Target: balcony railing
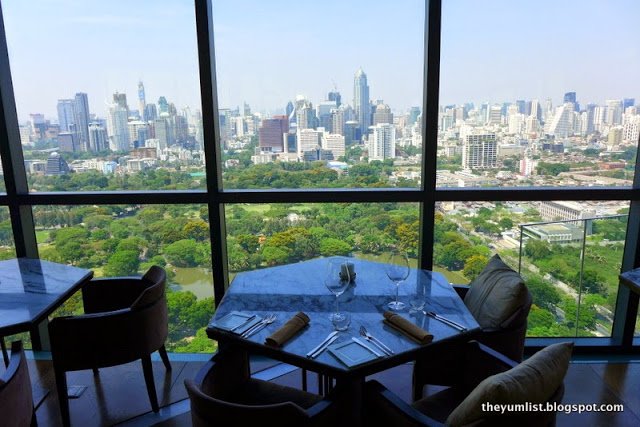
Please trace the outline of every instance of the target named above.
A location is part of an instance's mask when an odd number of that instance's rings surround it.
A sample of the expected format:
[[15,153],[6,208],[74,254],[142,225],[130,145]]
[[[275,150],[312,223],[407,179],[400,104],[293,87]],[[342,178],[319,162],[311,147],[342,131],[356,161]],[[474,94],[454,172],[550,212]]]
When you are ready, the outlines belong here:
[[612,327],[627,225],[628,215],[621,214],[582,219],[520,224],[519,272],[525,279],[528,287],[533,295],[533,306],[529,316],[528,337],[610,337]]

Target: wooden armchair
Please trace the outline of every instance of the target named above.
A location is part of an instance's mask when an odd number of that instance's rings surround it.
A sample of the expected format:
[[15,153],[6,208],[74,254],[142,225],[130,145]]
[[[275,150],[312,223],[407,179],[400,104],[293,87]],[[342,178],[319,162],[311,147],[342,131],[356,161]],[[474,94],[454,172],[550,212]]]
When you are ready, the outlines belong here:
[[7,369],[0,378],[0,423],[7,426],[18,427],[35,426],[37,423],[33,403],[32,392],[28,369],[21,342],[17,341],[12,343],[10,360]]
[[330,397],[324,397],[299,390],[250,377],[247,355],[243,352],[219,352],[200,370],[194,381],[188,378],[185,382],[191,404],[192,423],[194,427],[204,427],[218,424],[222,420],[232,420],[235,425],[252,425],[264,427],[293,427],[339,425],[334,404]]
[[458,377],[459,381],[451,387],[422,399],[416,401],[410,405],[375,380],[367,382],[365,393],[365,413],[370,422],[374,422],[378,425],[409,426],[438,426],[451,425],[539,427],[555,425],[556,415],[555,411],[515,411],[502,413],[483,409],[482,404],[535,404],[560,403],[564,393],[563,381],[570,360],[572,343],[562,343],[549,346],[520,364],[475,341],[466,344],[464,362],[456,367],[462,372]]
[[52,356],[61,413],[64,425],[69,425],[70,419],[67,393],[66,372],[92,368],[97,375],[98,368],[119,365],[140,359],[151,405],[154,412],[159,410],[154,382],[150,354],[158,350],[167,370],[172,370],[164,345],[168,332],[168,311],[165,293],[166,273],[162,268],[153,265],[142,278],[111,278],[91,280],[82,290],[85,315],[61,317],[52,320],[49,326],[52,350]]

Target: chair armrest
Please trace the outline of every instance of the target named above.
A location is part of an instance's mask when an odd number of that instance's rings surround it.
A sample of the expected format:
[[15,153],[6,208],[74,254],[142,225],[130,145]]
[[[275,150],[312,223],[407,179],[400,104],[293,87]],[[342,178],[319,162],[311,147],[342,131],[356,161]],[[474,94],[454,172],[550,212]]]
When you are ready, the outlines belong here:
[[465,373],[463,377],[464,385],[467,391],[471,391],[482,381],[488,377],[508,370],[518,365],[518,363],[510,359],[498,352],[476,341],[472,341],[467,344],[467,350],[465,351],[466,359],[464,366]]
[[85,313],[95,313],[108,312],[129,307],[141,293],[148,284],[139,278],[131,277],[120,277],[116,278],[94,279],[82,287],[82,294]]
[[464,300],[464,299],[466,295],[470,289],[470,287],[466,285],[452,285],[454,289],[460,298]]
[[370,419],[366,420],[365,424],[397,426],[443,426],[445,425],[433,419],[422,413],[404,401],[376,380],[370,380],[365,385],[365,400],[366,408],[365,417]]

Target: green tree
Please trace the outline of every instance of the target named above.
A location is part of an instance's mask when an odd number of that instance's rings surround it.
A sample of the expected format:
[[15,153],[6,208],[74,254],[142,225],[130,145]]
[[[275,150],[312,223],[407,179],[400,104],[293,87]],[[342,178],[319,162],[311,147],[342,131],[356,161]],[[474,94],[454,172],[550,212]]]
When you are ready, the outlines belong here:
[[482,255],[473,255],[464,263],[463,274],[472,282],[482,271],[486,266],[489,260],[486,256]]
[[104,272],[105,276],[113,277],[116,276],[128,276],[137,274],[140,263],[138,252],[133,250],[127,250],[123,251],[117,251],[112,255],[109,258],[104,268]]
[[164,247],[164,251],[163,252],[168,262],[177,267],[194,267],[198,265],[197,258],[198,260],[198,245],[194,240],[188,239],[182,239]]

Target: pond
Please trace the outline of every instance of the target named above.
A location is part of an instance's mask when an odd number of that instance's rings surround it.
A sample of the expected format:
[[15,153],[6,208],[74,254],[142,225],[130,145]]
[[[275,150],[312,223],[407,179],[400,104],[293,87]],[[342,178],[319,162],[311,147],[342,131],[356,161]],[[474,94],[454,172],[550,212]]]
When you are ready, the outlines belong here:
[[173,290],[190,291],[194,293],[199,300],[207,297],[213,297],[213,276],[210,269],[196,267],[188,268],[171,267],[175,274],[175,276],[170,280]]

